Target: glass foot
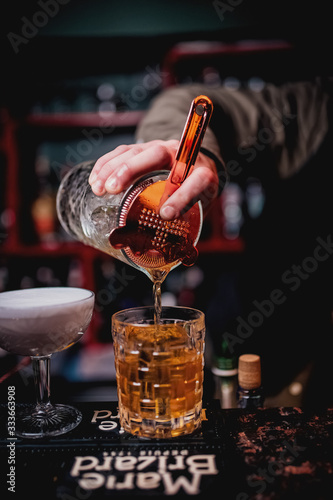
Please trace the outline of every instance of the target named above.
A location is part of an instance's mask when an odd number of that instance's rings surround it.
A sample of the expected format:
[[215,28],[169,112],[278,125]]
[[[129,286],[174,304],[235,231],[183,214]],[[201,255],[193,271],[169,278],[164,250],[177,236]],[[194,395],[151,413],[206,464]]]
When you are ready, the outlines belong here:
[[26,405],[22,408],[17,407],[16,411],[15,434],[16,436],[34,439],[35,438],[40,438],[60,435],[68,432],[76,427],[82,421],[82,413],[75,408],[70,406],[59,404],[52,405],[48,404],[46,405],[38,405],[37,407],[32,405]]

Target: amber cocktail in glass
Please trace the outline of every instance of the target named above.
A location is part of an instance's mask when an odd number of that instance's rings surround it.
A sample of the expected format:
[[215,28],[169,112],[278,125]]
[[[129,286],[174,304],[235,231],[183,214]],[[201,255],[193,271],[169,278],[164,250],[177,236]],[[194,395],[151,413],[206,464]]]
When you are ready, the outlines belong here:
[[154,320],[154,307],[138,307],[115,313],[112,318],[112,333],[114,342],[120,422],[123,429],[132,434],[147,438],[170,438],[194,432],[201,424],[205,327],[204,315],[201,311],[184,307],[162,307],[160,320],[157,325]]

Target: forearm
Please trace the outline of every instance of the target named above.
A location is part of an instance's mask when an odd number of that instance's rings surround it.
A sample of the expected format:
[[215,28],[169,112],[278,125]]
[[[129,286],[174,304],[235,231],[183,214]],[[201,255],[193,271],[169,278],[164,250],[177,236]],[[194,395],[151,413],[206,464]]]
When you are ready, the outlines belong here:
[[99,158],[95,164],[90,177],[90,183],[95,194],[100,196],[107,192],[114,194],[122,191],[141,175],[154,170],[172,168],[181,136],[192,100],[198,95],[207,93],[214,105],[213,115],[203,141],[201,151],[198,156],[192,172],[163,205],[160,211],[161,218],[170,219],[174,218],[186,208],[200,199],[207,210],[224,185],[227,175],[231,178],[240,173],[246,176],[254,175],[256,164],[260,167],[261,174],[267,173],[270,177],[275,170],[282,177],[287,177],[298,171],[315,152],[325,138],[328,128],[329,91],[325,93],[322,86],[311,83],[299,83],[277,87],[267,84],[261,93],[248,90],[232,91],[224,88],[214,89],[200,85],[173,87],[159,95],[137,129],[137,144],[122,145]]
[[215,104],[212,120],[204,138],[203,147],[212,153],[221,161],[227,163],[236,159],[250,168],[252,162],[260,160],[260,150],[269,151],[272,164],[270,166],[276,169],[281,177],[287,177],[298,171],[319,146],[323,140],[328,128],[327,106],[328,96],[318,84],[308,82],[289,84],[279,87],[268,85],[260,92],[245,90],[234,91],[225,88],[211,89],[203,85],[187,85],[170,88],[159,95],[137,129],[137,138],[140,142],[159,138],[163,140],[180,138],[191,102],[198,94],[207,94]]
[[[137,128],[136,135],[137,142],[145,142],[156,139],[166,140],[173,139],[180,140],[191,104],[194,98],[201,94],[208,95],[207,88],[195,85],[174,87],[163,92],[154,99],[152,106]],[[221,153],[219,144],[215,135],[210,126],[206,131],[203,141],[202,146],[213,154],[222,161]]]

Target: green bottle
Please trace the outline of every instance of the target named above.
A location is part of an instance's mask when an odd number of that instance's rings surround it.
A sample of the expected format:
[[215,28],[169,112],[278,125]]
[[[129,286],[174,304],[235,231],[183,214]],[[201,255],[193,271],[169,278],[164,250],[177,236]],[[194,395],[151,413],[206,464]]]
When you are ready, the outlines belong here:
[[237,408],[237,396],[238,378],[237,357],[231,354],[227,343],[223,338],[221,345],[221,351],[218,356],[215,357],[212,372],[214,374],[215,384],[215,398],[220,400],[220,404],[223,409]]

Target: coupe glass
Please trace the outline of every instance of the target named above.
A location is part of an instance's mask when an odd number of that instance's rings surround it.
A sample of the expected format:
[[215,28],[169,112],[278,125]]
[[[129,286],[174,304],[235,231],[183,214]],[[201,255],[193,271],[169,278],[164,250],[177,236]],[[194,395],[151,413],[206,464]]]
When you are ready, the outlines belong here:
[[0,347],[7,351],[12,353],[31,357],[34,377],[37,401],[36,405],[24,405],[16,407],[15,420],[15,434],[22,437],[35,438],[58,435],[68,432],[79,424],[82,418],[81,413],[75,408],[61,404],[50,404],[50,358],[53,353],[64,350],[78,341],[86,330],[91,320],[94,304],[94,293],[86,289],[71,287],[47,287],[18,290],[0,293]]

